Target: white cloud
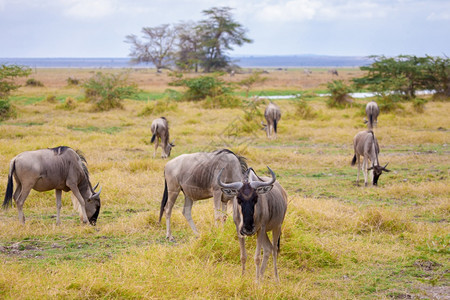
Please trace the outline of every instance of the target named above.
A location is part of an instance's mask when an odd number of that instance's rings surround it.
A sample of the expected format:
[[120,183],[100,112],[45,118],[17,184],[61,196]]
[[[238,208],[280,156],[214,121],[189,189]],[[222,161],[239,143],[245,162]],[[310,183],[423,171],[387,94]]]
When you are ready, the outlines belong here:
[[70,0],[65,2],[66,7],[64,8],[63,13],[68,16],[78,18],[102,18],[111,15],[116,11],[116,7],[112,1],[108,0]]
[[259,20],[274,21],[295,21],[310,20],[315,16],[322,5],[319,1],[311,0],[290,0],[292,1],[280,2],[276,4],[269,4],[265,5],[257,12],[257,16]]
[[429,16],[428,14],[427,20],[433,21],[450,20],[450,13],[445,11],[438,13],[432,12]]

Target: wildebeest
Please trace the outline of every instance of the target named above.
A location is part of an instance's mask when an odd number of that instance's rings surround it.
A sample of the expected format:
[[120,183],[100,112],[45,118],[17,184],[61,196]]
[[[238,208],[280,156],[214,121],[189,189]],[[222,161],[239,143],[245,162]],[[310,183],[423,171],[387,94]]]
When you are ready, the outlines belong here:
[[[386,167],[388,163],[384,166],[380,166],[378,158],[379,150],[379,146],[376,138],[372,130],[362,131],[356,134],[353,141],[355,154],[350,165],[354,166],[358,162],[357,180],[357,184],[359,184],[359,177],[361,165],[360,162],[360,157],[362,154],[363,158],[362,168],[363,170],[365,187],[368,185],[368,171],[373,169],[373,185],[376,186],[379,178],[383,171],[390,172]],[[371,167],[368,167],[369,160],[371,163]]]
[[328,73],[332,74],[330,75],[334,75],[338,76],[338,70],[336,69],[331,69],[327,71],[329,72]]
[[371,130],[377,125],[377,118],[379,114],[379,108],[376,102],[374,101],[372,101],[367,103],[365,111],[366,111],[367,119],[366,121],[365,119],[365,123],[367,123],[368,129]]
[[152,122],[151,126],[151,130],[152,134],[151,143],[155,142],[155,149],[153,157],[155,157],[157,149],[159,145],[159,140],[161,140],[162,147],[162,153],[161,157],[166,158],[170,156],[171,150],[175,145],[169,141],[169,128],[167,119],[164,117],[156,119]]
[[305,67],[304,72],[304,73],[307,77],[308,76],[311,74],[312,74],[312,71],[310,69],[306,69]]
[[272,132],[274,135],[276,139],[277,133],[277,126],[279,121],[281,117],[281,111],[279,107],[275,104],[271,102],[270,102],[268,106],[266,108],[264,114],[267,123],[266,128],[266,133],[268,138],[271,138]]
[[[28,151],[21,153],[11,160],[6,192],[3,204],[3,208],[8,208],[14,198],[18,210],[19,220],[25,224],[25,217],[23,213],[23,204],[32,189],[41,192],[55,189],[57,212],[56,224],[60,224],[60,219],[61,199],[62,191],[66,192],[71,191],[79,203],[79,211],[81,220],[85,223],[90,222],[90,224],[95,225],[99,214],[101,204],[100,197],[101,187],[98,193],[94,191],[98,184],[93,189],[90,182],[86,159],[80,151],[76,151],[69,147],[65,146],[61,146],[55,148],[43,149],[32,151]],[[13,175],[17,185],[13,196]]]
[[244,173],[247,169],[247,165],[244,158],[235,154],[227,148],[212,152],[203,152],[181,155],[173,159],[167,163],[164,170],[165,186],[161,205],[159,223],[165,211],[166,219],[167,232],[166,236],[169,240],[173,240],[170,225],[170,220],[173,207],[180,191],[182,191],[185,197],[183,213],[194,233],[199,234],[192,218],[191,212],[193,201],[214,197],[215,217],[216,221],[225,218],[226,207],[227,203],[231,198],[223,195],[221,190],[217,183],[217,175],[222,168],[224,168],[224,179],[226,182],[235,181],[240,181]]
[[[245,236],[249,236],[257,234],[257,240],[255,256],[256,272],[256,280],[263,279],[263,275],[271,252],[272,251],[275,280],[279,280],[277,269],[277,257],[280,246],[281,228],[287,208],[287,195],[285,191],[277,181],[276,183],[276,177],[272,170],[268,167],[271,177],[258,177],[252,168],[249,168],[243,180],[230,183],[223,183],[221,179],[221,171],[217,178],[218,183],[221,187],[224,194],[230,197],[236,196],[233,201],[233,217],[236,227],[240,248],[240,254],[243,274],[245,271],[245,265],[247,257],[245,246]],[[272,230],[272,243],[266,233]],[[261,265],[261,246],[263,249],[263,259]]]

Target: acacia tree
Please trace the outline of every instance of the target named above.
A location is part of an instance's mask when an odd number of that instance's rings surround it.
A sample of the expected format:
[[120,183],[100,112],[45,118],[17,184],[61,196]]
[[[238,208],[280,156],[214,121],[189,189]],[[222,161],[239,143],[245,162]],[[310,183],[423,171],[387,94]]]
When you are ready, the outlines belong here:
[[233,50],[233,45],[241,46],[245,43],[250,43],[253,41],[246,36],[246,29],[240,24],[233,19],[230,7],[215,7],[203,11],[203,14],[208,18],[200,22],[199,27],[201,33],[202,49],[203,47],[201,64],[206,72],[225,69],[229,65],[230,59],[226,54],[228,50]]
[[406,99],[415,99],[417,90],[422,89],[432,89],[439,93],[450,93],[449,85],[450,87],[450,60],[447,58],[433,57],[429,56],[425,57],[421,57],[405,55],[388,58],[384,56],[372,56],[374,62],[369,66],[364,66],[359,69],[367,71],[367,75],[353,80],[358,87],[365,87],[383,96],[388,96],[390,92],[394,92],[393,96],[400,96]]
[[201,36],[199,32],[200,30],[197,24],[193,22],[183,22],[177,25],[177,32],[178,36],[176,44],[177,46],[177,50],[175,54],[175,61],[178,68],[185,71],[194,69],[197,73],[201,57],[201,52],[202,48],[201,43]]
[[129,55],[132,59],[132,63],[153,63],[159,73],[162,68],[170,68],[170,64],[172,63],[174,58],[175,44],[177,37],[177,28],[169,24],[164,24],[156,27],[146,27],[142,28],[142,40],[133,34],[126,36],[125,42],[131,44],[131,51]]

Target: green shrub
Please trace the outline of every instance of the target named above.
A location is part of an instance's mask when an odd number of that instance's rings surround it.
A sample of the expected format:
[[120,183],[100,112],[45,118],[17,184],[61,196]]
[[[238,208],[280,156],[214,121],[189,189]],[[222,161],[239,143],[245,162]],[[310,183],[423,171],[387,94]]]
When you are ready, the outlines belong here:
[[75,78],[68,77],[67,80],[67,85],[69,86],[78,85],[80,84],[80,80]]
[[425,105],[428,101],[426,99],[420,98],[414,98],[412,102],[413,102],[413,107],[415,111],[419,113],[423,113],[424,111]]
[[44,86],[43,83],[33,78],[31,78],[26,81],[26,86],[37,87],[42,87]]
[[176,111],[178,108],[178,104],[173,101],[171,101],[167,99],[160,99],[162,100],[158,100],[151,102],[145,106],[143,110],[138,114],[138,116],[142,116],[157,115],[165,113],[168,111]]
[[302,100],[296,100],[293,102],[295,107],[295,116],[299,117],[303,119],[313,119],[317,116],[317,112],[314,112],[313,110],[308,104],[305,100],[301,99]]
[[15,107],[8,101],[10,100],[4,100],[0,99],[0,121],[7,120],[7,119],[16,117],[17,114],[16,111]]
[[[181,100],[190,101],[198,101],[206,99],[207,97],[214,98],[218,97],[222,95],[231,95],[233,88],[231,84],[226,82],[220,78],[221,74],[216,74],[209,76],[201,76],[193,78],[185,79],[182,78],[183,74],[175,74],[176,79],[168,84],[174,86],[182,86],[188,89],[181,95]],[[217,100],[222,101],[228,102],[227,100]]]
[[215,97],[207,96],[205,100],[205,102],[203,106],[206,108],[214,109],[219,108],[235,108],[241,106],[241,101],[238,97],[228,94],[222,94]]
[[345,84],[342,80],[332,80],[334,81],[327,84],[328,92],[331,94],[326,104],[330,107],[335,107],[340,108],[348,106],[348,105],[353,103],[353,102],[349,94],[352,91],[350,87]]
[[54,95],[47,95],[45,101],[49,102],[50,103],[56,103],[57,101],[56,96]]
[[72,110],[76,108],[76,105],[77,103],[75,99],[71,97],[67,97],[63,103],[57,106],[58,109],[68,110]]
[[118,74],[105,74],[98,72],[85,83],[83,85],[85,92],[85,97],[88,102],[93,102],[95,105],[97,110],[103,111],[115,108],[122,108],[122,100],[137,94],[138,90],[137,85],[128,83],[128,80],[126,75],[122,73]]

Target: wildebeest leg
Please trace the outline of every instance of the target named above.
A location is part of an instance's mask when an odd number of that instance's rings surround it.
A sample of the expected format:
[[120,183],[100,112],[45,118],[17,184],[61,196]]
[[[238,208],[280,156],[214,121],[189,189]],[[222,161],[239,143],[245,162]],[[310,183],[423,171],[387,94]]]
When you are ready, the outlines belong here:
[[71,184],[73,183],[66,182],[66,184],[71,190],[73,194],[78,200],[81,207],[82,217],[82,222],[86,224],[88,223],[88,219],[85,206],[85,202],[79,191],[79,190],[76,184]]
[[56,224],[59,225],[60,225],[60,212],[62,204],[61,198],[62,192],[62,190],[55,189],[56,200],[57,214]]
[[168,191],[168,200],[165,206],[164,210],[166,217],[166,238],[170,241],[174,241],[174,238],[171,233],[170,221],[173,205],[174,207],[175,202],[180,191],[180,190],[179,186],[175,191]]
[[261,254],[262,236],[263,235],[260,229],[257,233],[257,238],[255,255],[254,257],[256,269],[256,281],[260,281],[259,280],[261,269],[261,257],[260,259]]
[[190,198],[185,195],[185,200],[183,210],[182,212],[184,216],[188,222],[191,228],[197,236],[199,233],[193,221],[191,213],[193,202]]
[[360,156],[357,154],[356,153],[357,161],[357,185],[359,185],[360,170],[361,168]]
[[17,208],[18,210],[18,215],[19,221],[23,224],[25,224],[25,217],[23,211],[23,205],[31,190],[33,185],[35,185],[30,184],[26,185],[22,185],[19,193],[17,196],[17,190],[16,188],[16,192],[14,195],[18,197],[15,199]]
[[245,247],[245,237],[240,237],[239,235],[240,235],[238,231],[238,238],[240,247],[240,256],[242,268],[242,275],[244,275],[245,271],[245,266],[247,258],[247,255]]
[[218,224],[219,219],[223,224],[226,219],[226,207],[225,205],[225,210],[223,210],[222,194],[221,190],[217,190],[213,192],[213,196],[215,215],[215,221],[216,227]]
[[364,156],[362,165],[362,169],[364,177],[364,182],[366,187],[368,184],[368,180],[367,176],[368,177],[367,173],[369,172],[367,171],[368,165],[368,161],[366,157],[367,156]]
[[279,249],[278,246],[279,245],[278,242],[281,235],[281,228],[275,228],[272,232],[272,238],[273,236],[272,245],[272,250],[274,271],[274,275],[277,282],[279,281],[279,278],[277,270],[277,257]]
[[155,140],[155,146],[154,153],[153,157],[156,157],[157,147],[158,149],[159,143],[159,137],[157,136]]
[[260,270],[260,273],[256,275],[258,276],[259,274],[259,279],[263,281],[263,276],[268,263],[268,258],[269,260],[270,255],[273,251],[273,247],[272,244],[269,239],[266,232],[265,232],[264,228],[261,228],[261,237],[260,241],[258,238],[258,243],[261,243],[263,248],[263,258]]

